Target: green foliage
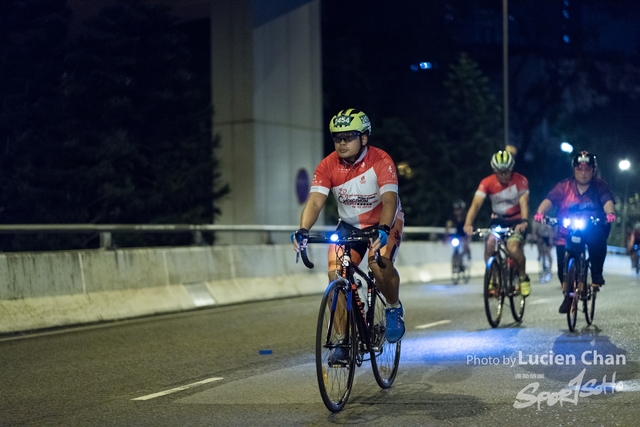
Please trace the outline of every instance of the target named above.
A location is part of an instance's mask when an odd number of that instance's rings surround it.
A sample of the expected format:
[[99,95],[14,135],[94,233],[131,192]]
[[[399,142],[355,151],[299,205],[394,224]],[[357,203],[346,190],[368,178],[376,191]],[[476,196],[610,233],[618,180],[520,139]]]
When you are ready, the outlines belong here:
[[[29,120],[21,133],[16,132],[10,142],[17,147],[7,161],[12,164],[5,187],[5,213],[10,223],[208,223],[220,212],[214,203],[229,190],[220,183],[213,151],[219,142],[212,136],[209,79],[191,71],[188,38],[176,27],[176,20],[164,8],[149,6],[141,1],[122,1],[105,8],[89,22],[83,35],[67,46],[59,39],[52,42],[57,50],[64,49],[67,53],[64,62],[55,60],[57,81],[49,80],[49,97],[43,97],[27,106],[27,114],[35,115],[39,121]],[[123,235],[115,239],[118,246],[189,243],[190,235],[159,235],[155,236]],[[88,242],[87,236],[49,237],[31,245],[30,249],[50,249],[95,246],[98,240]],[[25,249],[24,237],[13,241],[13,249]]]

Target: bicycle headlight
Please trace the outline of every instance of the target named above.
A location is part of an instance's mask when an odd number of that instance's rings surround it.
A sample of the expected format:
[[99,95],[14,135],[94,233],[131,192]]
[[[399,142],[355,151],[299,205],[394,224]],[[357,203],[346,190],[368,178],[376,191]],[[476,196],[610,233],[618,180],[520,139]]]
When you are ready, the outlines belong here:
[[339,239],[339,235],[335,233],[330,236],[330,240],[333,242],[337,242]]
[[455,247],[458,247],[460,243],[460,240],[458,238],[454,238],[451,240],[451,244]]

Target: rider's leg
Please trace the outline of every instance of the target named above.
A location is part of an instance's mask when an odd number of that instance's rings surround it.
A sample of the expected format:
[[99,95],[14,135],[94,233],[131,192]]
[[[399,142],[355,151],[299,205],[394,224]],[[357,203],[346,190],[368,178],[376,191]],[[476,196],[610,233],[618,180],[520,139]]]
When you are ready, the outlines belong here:
[[488,235],[485,241],[484,262],[485,260],[485,264],[489,258],[493,255],[496,243],[496,239],[492,234]]
[[604,227],[593,227],[587,237],[587,244],[589,252],[589,256],[591,267],[592,283],[599,285],[604,285],[603,271],[603,267],[606,256],[606,242],[608,235],[608,229]]
[[395,268],[392,261],[385,257],[381,257],[385,265],[384,269],[379,267],[374,258],[370,257],[368,261],[368,265],[372,272],[376,281],[376,285],[380,290],[389,305],[393,305],[399,302],[399,285],[400,279],[398,271]]
[[523,245],[520,241],[513,239],[509,239],[507,242],[507,247],[509,251],[511,256],[515,263],[519,273],[520,277],[526,276],[526,260],[524,254]]

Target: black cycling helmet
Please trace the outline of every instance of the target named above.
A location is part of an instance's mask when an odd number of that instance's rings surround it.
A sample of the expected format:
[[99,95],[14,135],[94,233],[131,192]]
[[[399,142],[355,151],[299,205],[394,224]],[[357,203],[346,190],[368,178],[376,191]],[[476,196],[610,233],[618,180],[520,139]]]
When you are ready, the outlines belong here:
[[458,199],[454,201],[452,205],[453,207],[453,209],[463,209],[466,207],[466,203],[462,200],[460,199]]
[[573,169],[584,163],[590,166],[595,170],[597,166],[596,156],[592,154],[585,150],[584,150],[574,155],[572,162]]

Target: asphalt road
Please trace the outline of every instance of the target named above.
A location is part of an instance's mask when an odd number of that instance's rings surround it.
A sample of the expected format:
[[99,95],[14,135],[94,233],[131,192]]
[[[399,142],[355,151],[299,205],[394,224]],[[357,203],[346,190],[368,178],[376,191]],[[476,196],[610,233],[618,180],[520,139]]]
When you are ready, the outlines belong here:
[[405,306],[408,331],[403,341],[400,372],[391,390],[380,390],[367,363],[359,368],[349,402],[342,412],[332,415],[322,404],[316,382],[314,363],[315,324],[321,296],[308,297],[213,308],[192,312],[19,336],[0,337],[0,426],[264,426],[345,424],[427,426],[640,426],[640,326],[640,279],[630,276],[606,276],[607,284],[598,296],[595,324],[588,328],[580,316],[576,333],[568,333],[565,316],[556,313],[561,299],[558,283],[534,284],[522,324],[512,324],[508,310],[499,328],[491,329],[485,319],[480,278],[459,286],[446,283],[404,284],[400,293]]

